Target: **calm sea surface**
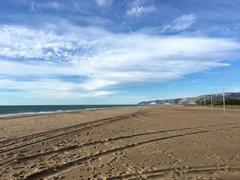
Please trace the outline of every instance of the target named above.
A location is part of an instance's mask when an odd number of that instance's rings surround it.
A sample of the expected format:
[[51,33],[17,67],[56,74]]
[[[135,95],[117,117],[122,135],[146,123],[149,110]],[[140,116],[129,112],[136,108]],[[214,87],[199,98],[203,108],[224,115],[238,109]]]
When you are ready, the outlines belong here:
[[46,113],[57,112],[61,112],[77,110],[89,109],[106,108],[117,107],[121,107],[134,106],[132,105],[36,105],[30,106],[32,105],[29,105],[25,106],[0,106],[0,116],[4,116],[7,115],[12,116],[10,115],[27,114],[31,114]]

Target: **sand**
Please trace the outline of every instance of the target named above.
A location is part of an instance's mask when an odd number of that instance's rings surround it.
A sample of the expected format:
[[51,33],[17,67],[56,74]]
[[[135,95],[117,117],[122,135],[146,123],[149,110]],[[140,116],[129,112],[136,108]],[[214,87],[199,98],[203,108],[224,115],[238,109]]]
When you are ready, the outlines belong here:
[[63,113],[3,119],[5,118],[0,119],[0,179],[122,179],[210,179],[217,179],[236,180],[240,179],[240,110],[227,110],[227,118],[225,119],[221,110],[217,109],[213,110],[196,107],[160,106],[153,106],[151,107],[144,107],[118,108],[87,111],[82,111],[70,113]]

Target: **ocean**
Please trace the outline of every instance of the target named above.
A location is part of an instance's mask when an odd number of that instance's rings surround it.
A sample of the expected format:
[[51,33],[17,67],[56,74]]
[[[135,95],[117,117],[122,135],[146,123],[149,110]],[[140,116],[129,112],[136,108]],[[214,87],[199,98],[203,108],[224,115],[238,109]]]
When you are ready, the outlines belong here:
[[132,105],[20,105],[18,106],[0,106],[0,117],[9,116],[23,115],[32,114],[42,114],[58,112],[66,112],[78,110],[87,110],[103,108],[121,107],[134,106]]

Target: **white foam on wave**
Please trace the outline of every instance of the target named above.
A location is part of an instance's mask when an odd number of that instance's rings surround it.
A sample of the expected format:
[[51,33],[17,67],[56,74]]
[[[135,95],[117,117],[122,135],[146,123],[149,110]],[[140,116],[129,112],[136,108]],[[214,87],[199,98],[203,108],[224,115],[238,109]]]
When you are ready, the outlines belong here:
[[72,112],[75,110],[57,110],[55,111],[48,111],[32,112],[23,112],[19,113],[5,114],[0,115],[0,118],[4,118],[17,117],[27,116],[38,115],[50,114],[57,113],[68,112]]
[[51,114],[60,113],[64,113],[77,112],[81,110],[87,110],[87,111],[99,109],[107,109],[102,107],[100,108],[88,108],[84,109],[72,110],[61,110],[61,109],[54,111],[48,111],[32,112],[24,112],[18,113],[4,114],[0,115],[0,119],[6,118],[19,117],[31,116],[38,115]]

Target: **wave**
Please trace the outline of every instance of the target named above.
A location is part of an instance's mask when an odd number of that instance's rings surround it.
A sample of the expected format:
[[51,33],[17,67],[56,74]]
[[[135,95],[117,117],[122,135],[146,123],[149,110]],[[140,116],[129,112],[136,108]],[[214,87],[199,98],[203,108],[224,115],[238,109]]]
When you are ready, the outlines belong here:
[[[12,112],[11,113],[11,109],[13,106],[0,106],[0,119],[6,118],[31,116],[48,114],[59,113],[66,113],[77,112],[81,110],[93,110],[100,109],[113,108],[117,108],[126,107],[130,105],[105,105],[107,106],[99,105],[93,105],[89,106],[87,105],[83,105],[81,106],[76,106],[78,107],[77,109],[75,105],[74,108],[71,109],[71,105],[70,107],[68,106],[63,106],[64,108],[62,109],[47,110],[41,111],[37,111],[36,109],[32,111],[28,111],[23,109],[25,108],[22,108],[26,106],[20,106],[16,109],[17,105],[15,108],[15,111],[19,111],[17,112]],[[3,110],[8,111],[10,111],[9,113],[7,113],[1,112],[1,108],[6,108]],[[27,106],[25,107],[32,108],[36,108],[36,106]],[[48,107],[50,106],[46,106],[44,107]],[[45,106],[40,106],[43,107]],[[68,108],[67,110],[66,107]]]

